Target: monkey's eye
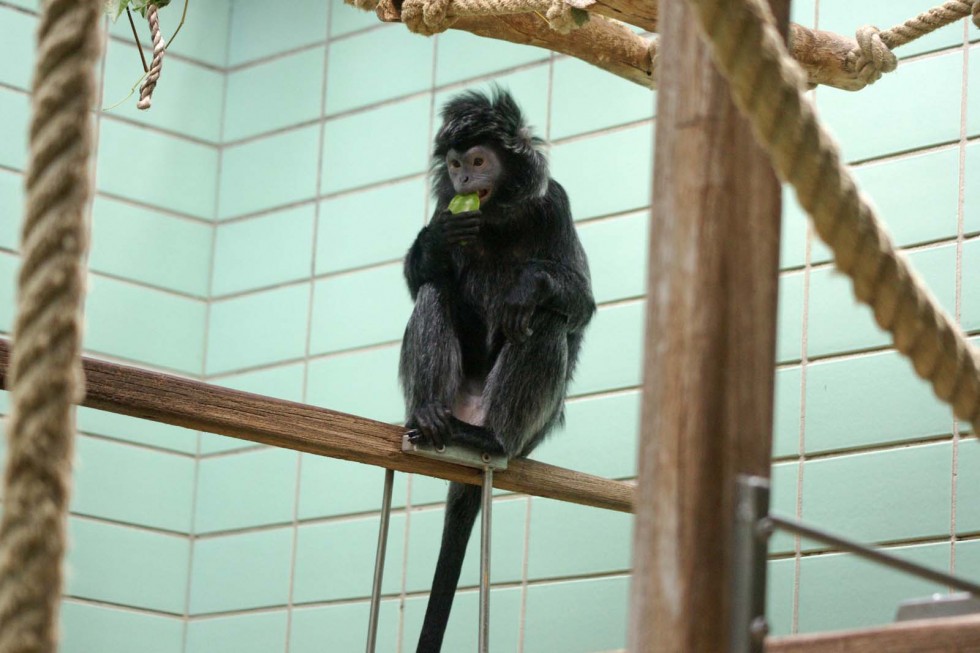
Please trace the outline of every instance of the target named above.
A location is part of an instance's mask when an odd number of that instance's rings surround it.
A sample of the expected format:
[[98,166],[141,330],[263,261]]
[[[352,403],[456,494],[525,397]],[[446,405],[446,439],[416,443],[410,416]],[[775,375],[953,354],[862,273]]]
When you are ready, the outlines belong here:
[[454,159],[450,161],[450,166],[454,168],[459,168],[461,164],[459,160],[455,159]]
[[485,159],[478,157],[474,159],[474,165],[478,167],[483,165]]

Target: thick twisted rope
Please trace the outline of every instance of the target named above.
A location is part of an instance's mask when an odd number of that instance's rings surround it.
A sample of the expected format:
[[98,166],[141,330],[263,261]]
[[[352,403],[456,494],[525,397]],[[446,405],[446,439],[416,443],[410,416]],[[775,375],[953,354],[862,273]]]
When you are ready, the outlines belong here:
[[801,204],[811,216],[818,234],[833,250],[837,267],[851,277],[857,298],[871,307],[878,323],[892,334],[897,349],[910,358],[918,375],[930,382],[938,397],[951,404],[957,417],[971,422],[975,433],[980,434],[980,356],[953,320],[939,306],[902,255],[897,252],[869,203],[860,196],[853,177],[841,161],[839,150],[820,123],[804,93],[805,75],[786,49],[765,0],[687,0],[694,7],[711,44],[716,65],[730,82],[733,98],[751,124],[758,140],[767,150],[779,175],[794,186]]
[[[576,27],[572,11],[573,7],[562,0],[405,0],[402,6],[401,20],[412,32],[428,35],[443,32],[454,24],[457,18],[464,16],[495,16],[520,13],[542,13],[551,28],[563,34],[567,33]],[[358,3],[366,0],[353,0]]]
[[159,21],[157,4],[150,4],[147,8],[147,18],[152,38],[154,55],[146,79],[140,89],[140,98],[137,103],[137,109],[146,110],[151,107],[152,95],[161,74],[163,56],[166,49]]
[[875,83],[884,73],[896,70],[898,61],[892,50],[972,14],[974,23],[980,28],[980,0],[950,0],[900,24],[883,31],[873,26],[864,26],[858,29],[855,37],[859,46],[848,54],[846,64],[851,71],[866,84]]
[[10,368],[12,399],[2,521],[0,525],[0,653],[55,653],[57,638],[57,616],[60,599],[74,427],[73,404],[81,399],[83,387],[80,353],[84,255],[87,243],[84,213],[90,196],[91,108],[96,105],[95,64],[100,52],[102,0],[45,0],[41,12],[33,92],[33,114],[30,130],[30,160],[26,176],[26,216],[22,233],[22,263],[18,283],[18,306]]

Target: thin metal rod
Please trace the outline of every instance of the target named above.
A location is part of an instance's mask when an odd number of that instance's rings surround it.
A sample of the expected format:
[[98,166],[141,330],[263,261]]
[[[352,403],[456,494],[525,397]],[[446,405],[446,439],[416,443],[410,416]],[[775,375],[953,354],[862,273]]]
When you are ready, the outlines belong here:
[[481,500],[482,518],[481,524],[480,601],[478,639],[478,653],[489,653],[489,604],[490,582],[491,518],[493,482],[493,467],[485,466]]
[[375,653],[383,576],[390,517],[393,490],[394,470],[386,469],[376,558],[369,617],[369,629],[367,641],[366,653]]
[[797,520],[770,514],[767,521],[778,528],[827,544],[885,566],[890,567],[923,579],[973,594],[980,597],[980,585],[942,572],[936,571],[893,555],[832,534],[826,531],[808,526]]
[[756,476],[738,475],[736,487],[733,552],[730,653],[762,653],[764,640],[768,630],[766,619],[766,575],[767,569],[768,533],[759,527],[769,510],[770,487],[768,479]]

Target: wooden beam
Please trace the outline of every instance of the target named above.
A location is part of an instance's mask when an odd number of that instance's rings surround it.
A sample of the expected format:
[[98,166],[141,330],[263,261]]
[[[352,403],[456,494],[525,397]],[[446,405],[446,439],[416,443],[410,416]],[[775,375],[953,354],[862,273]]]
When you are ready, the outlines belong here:
[[[401,453],[402,427],[313,406],[243,392],[177,376],[88,358],[83,358],[86,381],[86,395],[82,405],[98,409],[293,450],[477,485],[482,481],[479,470]],[[623,512],[632,512],[634,488],[632,484],[580,473],[532,460],[513,460],[507,470],[494,474],[494,486],[501,489]],[[10,342],[0,338],[0,387],[7,389]]]
[[936,653],[975,653],[980,650],[980,615],[903,622],[872,628],[848,631],[793,636],[767,639],[765,649],[767,653],[917,653],[929,652]]
[[[646,331],[645,364],[634,552],[630,648],[635,653],[682,653],[729,650],[734,498],[738,473],[769,476],[773,401],[781,191],[766,154],[756,145],[748,124],[742,119],[697,30],[697,21],[686,0],[664,0],[660,5],[662,47],[660,60]],[[772,0],[784,28],[788,21],[788,0]]]

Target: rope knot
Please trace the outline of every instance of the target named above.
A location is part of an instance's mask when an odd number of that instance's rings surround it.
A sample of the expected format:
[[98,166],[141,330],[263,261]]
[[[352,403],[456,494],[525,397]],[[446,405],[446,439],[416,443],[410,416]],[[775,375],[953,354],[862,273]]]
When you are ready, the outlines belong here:
[[456,22],[456,17],[448,17],[448,11],[452,0],[405,0],[402,8],[401,19],[411,32],[429,36],[443,32]]
[[551,28],[561,34],[566,34],[578,27],[572,13],[572,6],[561,0],[551,0],[545,16]]
[[862,26],[857,30],[856,37],[858,47],[848,53],[846,61],[848,67],[854,74],[866,84],[870,85],[879,79],[883,73],[894,71],[897,67],[898,61],[896,56],[881,38],[880,31],[876,26]]

